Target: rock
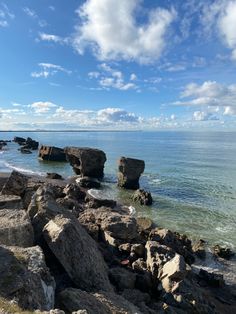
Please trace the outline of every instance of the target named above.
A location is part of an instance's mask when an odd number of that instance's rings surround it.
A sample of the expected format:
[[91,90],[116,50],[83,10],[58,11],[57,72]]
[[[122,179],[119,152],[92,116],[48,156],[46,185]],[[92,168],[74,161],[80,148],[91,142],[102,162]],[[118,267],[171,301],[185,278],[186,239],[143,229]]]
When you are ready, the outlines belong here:
[[[6,183],[10,175],[9,173],[1,173],[0,178],[0,191],[1,191],[3,187]],[[1,196],[1,192],[0,194]]]
[[87,195],[85,200],[86,200],[88,207],[93,208],[98,208],[104,206],[108,207],[113,208],[116,206],[116,201],[115,201],[111,199],[107,199],[103,192],[98,190],[92,189],[91,189],[87,191]]
[[7,299],[14,299],[21,308],[31,310],[37,309],[42,310],[49,310],[54,307],[55,282],[48,269],[46,266],[43,253],[39,246],[27,248],[13,247],[0,246],[0,296]]
[[151,205],[153,200],[152,199],[151,193],[146,191],[142,189],[137,189],[139,190],[136,190],[132,197],[132,200],[136,202],[138,202],[142,205],[147,205],[145,206]]
[[64,153],[64,149],[52,146],[46,146],[44,145],[40,147],[39,151],[38,158],[43,161],[52,161],[61,162],[65,162],[67,161],[65,151]]
[[224,282],[223,275],[221,274],[217,274],[213,272],[212,273],[205,271],[207,270],[200,269],[199,273],[199,277],[201,281],[203,281],[208,285],[214,287],[222,287],[224,286]]
[[34,239],[33,229],[28,215],[25,211],[21,210],[6,209],[2,209],[0,212],[0,244],[12,246],[29,247],[33,245]]
[[78,201],[84,200],[86,195],[84,191],[82,191],[80,187],[76,184],[70,183],[72,184],[67,184],[63,190],[63,193],[69,198],[74,199]]
[[39,142],[36,141],[29,137],[26,139],[25,145],[23,147],[26,149],[37,150],[39,145]]
[[81,290],[77,289],[68,288],[59,294],[59,298],[62,308],[69,313],[79,310],[86,310],[90,314],[142,314],[136,306],[126,300],[122,296],[109,292],[104,292],[91,294]]
[[68,160],[73,168],[74,172],[78,175],[91,177],[99,179],[103,177],[104,173],[104,165],[106,161],[106,156],[104,152],[102,150],[90,148],[67,147],[66,146],[65,150],[67,157]]
[[216,256],[226,259],[230,259],[233,255],[234,257],[234,254],[230,248],[221,247],[220,245],[215,245],[213,248],[213,252]]
[[63,180],[63,177],[60,175],[56,173],[47,173],[47,174],[46,178],[48,179],[52,179],[55,180],[53,179],[59,180]]
[[144,257],[145,252],[145,248],[143,244],[133,244],[131,248],[131,252],[133,252],[139,257]]
[[52,309],[54,310],[47,311],[43,311],[43,312],[39,310],[34,311],[34,313],[32,314],[65,314],[65,312],[59,309]]
[[76,183],[80,186],[84,188],[91,189],[99,189],[101,186],[101,184],[98,179],[90,177],[85,176],[85,177],[78,178],[76,179]]
[[126,243],[119,245],[119,251],[121,251],[123,253],[129,254],[131,251],[131,247],[132,247],[131,243]]
[[31,150],[28,149],[24,147],[22,147],[18,150],[23,154],[32,154]]
[[3,209],[23,209],[23,206],[21,197],[16,195],[0,195],[0,210]]
[[145,164],[143,160],[140,160],[131,158],[121,157],[118,162],[118,186],[128,189],[132,189],[134,190],[139,188],[139,180],[140,176],[143,172],[145,167]]
[[155,228],[150,232],[149,239],[153,241],[157,241],[159,243],[171,248],[176,252],[184,257],[186,262],[191,265],[194,261],[194,259],[191,242],[187,237],[186,235],[180,235],[179,233],[170,231],[171,230],[159,228]]
[[172,280],[174,281],[178,281],[183,280],[186,275],[186,265],[183,256],[176,254],[173,259],[172,259],[166,263],[164,265],[162,269],[161,275],[161,279],[167,278]]
[[26,141],[26,139],[21,137],[14,137],[13,142],[15,142],[19,144],[20,145],[24,145]]
[[6,183],[5,184],[2,189],[1,194],[8,195],[14,195],[21,196],[23,195],[26,188],[29,177],[14,170],[11,174]]
[[77,286],[88,291],[97,291],[102,290],[111,292],[112,288],[109,282],[106,265],[102,256],[94,240],[90,237],[77,220],[73,219],[65,218],[60,215],[58,215],[45,226],[43,232],[45,239],[49,247]]
[[137,217],[136,220],[138,228],[138,232],[140,233],[149,234],[153,227],[154,227],[154,223],[153,222],[150,218],[146,217]]
[[144,293],[136,289],[125,289],[122,293],[122,295],[125,299],[134,304],[138,306],[139,307],[141,302],[148,303],[151,301],[150,295],[148,293]]
[[136,280],[136,274],[124,268],[120,267],[114,267],[116,268],[111,268],[109,271],[109,278],[111,282],[119,291],[123,291],[125,289],[134,289]]
[[195,254],[201,259],[205,259],[206,255],[205,245],[205,241],[201,239],[200,240],[193,244],[192,249]]

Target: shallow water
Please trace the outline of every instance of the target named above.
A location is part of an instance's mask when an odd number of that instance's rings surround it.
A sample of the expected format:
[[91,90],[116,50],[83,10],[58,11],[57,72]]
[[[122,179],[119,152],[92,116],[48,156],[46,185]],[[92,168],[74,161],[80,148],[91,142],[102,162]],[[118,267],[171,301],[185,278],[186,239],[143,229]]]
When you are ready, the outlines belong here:
[[[208,241],[210,245],[215,243],[224,244],[236,248],[236,133],[170,132],[64,132],[6,133],[0,132],[0,139],[11,139],[15,136],[25,137],[30,136],[42,144],[63,147],[67,146],[94,147],[104,150],[107,156],[105,171],[105,181],[111,183],[104,185],[111,196],[121,200],[131,206],[130,192],[119,189],[115,186],[117,166],[117,159],[121,156],[133,157],[145,160],[145,172],[140,181],[142,187],[151,191],[154,198],[154,204],[148,208],[135,205],[138,215],[145,215],[151,217],[158,225],[185,233],[196,239],[202,238]],[[30,155],[24,155],[17,151],[18,145],[14,143],[9,143],[7,150],[0,153],[0,172],[16,169],[32,173],[58,172],[64,176],[72,175],[72,168],[66,163],[54,163],[37,161],[37,151]]]

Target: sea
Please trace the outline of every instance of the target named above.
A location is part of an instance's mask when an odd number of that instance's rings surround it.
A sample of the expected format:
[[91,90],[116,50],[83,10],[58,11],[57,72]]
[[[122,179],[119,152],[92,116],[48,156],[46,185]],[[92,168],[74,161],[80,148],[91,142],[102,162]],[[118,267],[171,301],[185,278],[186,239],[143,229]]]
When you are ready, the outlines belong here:
[[[210,245],[219,244],[236,249],[236,132],[204,132],[158,131],[154,132],[136,131],[129,132],[93,131],[79,131],[77,132],[0,132],[0,139],[11,140],[15,136],[30,137],[44,145],[48,145],[60,147],[71,146],[97,148],[103,150],[106,154],[105,174],[103,182],[103,193],[127,205],[135,206],[137,215],[150,217],[159,226],[186,234],[195,240],[204,239]],[[0,172],[9,172],[15,169],[26,173],[43,175],[49,172],[56,172],[65,177],[74,175],[71,166],[67,163],[43,162],[38,160],[36,151],[28,155],[19,153],[17,143],[11,142],[0,154]],[[117,160],[122,156],[141,159],[145,161],[145,170],[140,180],[140,187],[151,192],[154,200],[153,205],[148,207],[135,204],[131,201],[132,192],[117,188],[116,183],[118,165]]]

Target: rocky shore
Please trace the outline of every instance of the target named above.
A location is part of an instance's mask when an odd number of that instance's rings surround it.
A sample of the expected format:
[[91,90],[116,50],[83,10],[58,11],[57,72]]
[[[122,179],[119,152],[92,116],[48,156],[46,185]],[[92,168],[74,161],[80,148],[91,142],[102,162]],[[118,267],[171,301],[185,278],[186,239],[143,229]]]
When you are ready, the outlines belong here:
[[[69,161],[77,176],[65,179],[52,174],[47,177],[28,176],[15,171],[7,176],[1,176],[0,187],[0,313],[42,313],[61,314],[65,313],[90,314],[113,314],[196,313],[221,313],[236,312],[236,294],[235,287],[226,285],[221,274],[210,273],[203,269],[193,267],[195,260],[205,258],[205,249],[203,240],[193,244],[186,236],[157,226],[148,218],[135,216],[129,207],[118,204],[115,200],[105,199],[101,192],[103,169],[106,158],[105,154],[99,150],[66,148],[65,152],[69,155]],[[121,157],[119,166],[118,185],[124,188],[139,188],[138,179],[144,169],[144,162],[135,161],[137,165],[132,170],[132,159]],[[151,203],[151,195],[140,189],[134,193],[134,199],[142,204]],[[216,258],[230,258],[231,252],[218,247],[215,250]]]

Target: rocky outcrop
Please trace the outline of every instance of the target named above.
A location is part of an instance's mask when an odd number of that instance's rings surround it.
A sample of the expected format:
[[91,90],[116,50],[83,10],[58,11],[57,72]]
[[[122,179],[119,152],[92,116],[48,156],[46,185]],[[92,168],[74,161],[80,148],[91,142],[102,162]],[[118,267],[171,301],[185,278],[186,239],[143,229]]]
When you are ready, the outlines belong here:
[[76,179],[76,183],[81,187],[89,189],[99,189],[101,186],[101,184],[99,180],[95,178],[84,176],[85,177],[78,178]]
[[6,209],[4,210],[0,210],[0,244],[12,246],[29,247],[33,245],[34,237],[33,233],[33,229],[29,218],[27,213],[22,210],[18,210]]
[[147,206],[152,204],[153,200],[150,192],[148,192],[142,189],[137,189],[139,190],[136,190],[134,194],[132,196],[132,200],[136,202],[138,202],[142,205],[146,205]]
[[7,181],[3,187],[1,193],[1,194],[6,195],[13,195],[22,196],[26,188],[29,177],[21,173],[14,170],[11,174]]
[[227,259],[229,259],[234,256],[234,254],[230,248],[223,247],[219,245],[215,245],[212,250],[215,255],[222,258]]
[[39,142],[36,141],[29,137],[27,139],[20,137],[14,137],[13,141],[17,143],[22,146],[23,150],[37,150],[39,145]]
[[38,158],[43,161],[51,161],[64,162],[68,161],[66,159],[66,155],[64,151],[64,149],[52,146],[46,146],[44,145],[40,147],[39,151]]
[[104,292],[91,294],[81,290],[77,289],[71,289],[73,288],[64,290],[60,294],[60,302],[63,309],[70,313],[74,311],[81,310],[86,310],[90,314],[142,314],[140,310],[134,305],[126,300],[121,296],[118,295],[111,292]]
[[14,300],[21,308],[31,310],[35,309],[44,310],[48,310],[54,308],[54,302],[55,284],[54,280],[45,264],[43,252],[39,246],[28,248],[12,247],[0,246],[0,296],[3,298]]
[[15,142],[19,144],[20,145],[24,145],[26,141],[26,139],[21,137],[14,137],[13,142]]
[[65,218],[60,215],[58,215],[47,224],[44,228],[43,233],[48,245],[54,254],[63,266],[71,278],[77,286],[88,291],[97,291],[101,290],[108,291],[112,290],[108,277],[107,270],[104,260],[96,245],[95,241],[90,237],[77,220],[73,219]]
[[78,175],[91,177],[100,179],[103,177],[104,173],[104,165],[106,161],[106,156],[104,152],[102,150],[90,148],[67,147],[66,146],[65,151],[68,160],[73,168],[74,172]]
[[47,173],[46,179],[47,178],[48,179],[59,180],[63,180],[63,178],[60,174],[54,173]]
[[3,209],[23,209],[23,206],[21,197],[16,195],[1,195],[0,193],[0,210]]
[[116,201],[115,201],[112,199],[107,199],[104,195],[102,191],[97,190],[93,189],[89,189],[87,192],[86,198],[85,201],[87,202],[87,206],[90,208],[98,208],[104,206],[108,207],[113,208],[116,206]]
[[140,175],[144,172],[145,164],[143,160],[140,160],[131,158],[121,157],[118,162],[118,186],[123,188],[135,190],[139,188],[139,181]]

